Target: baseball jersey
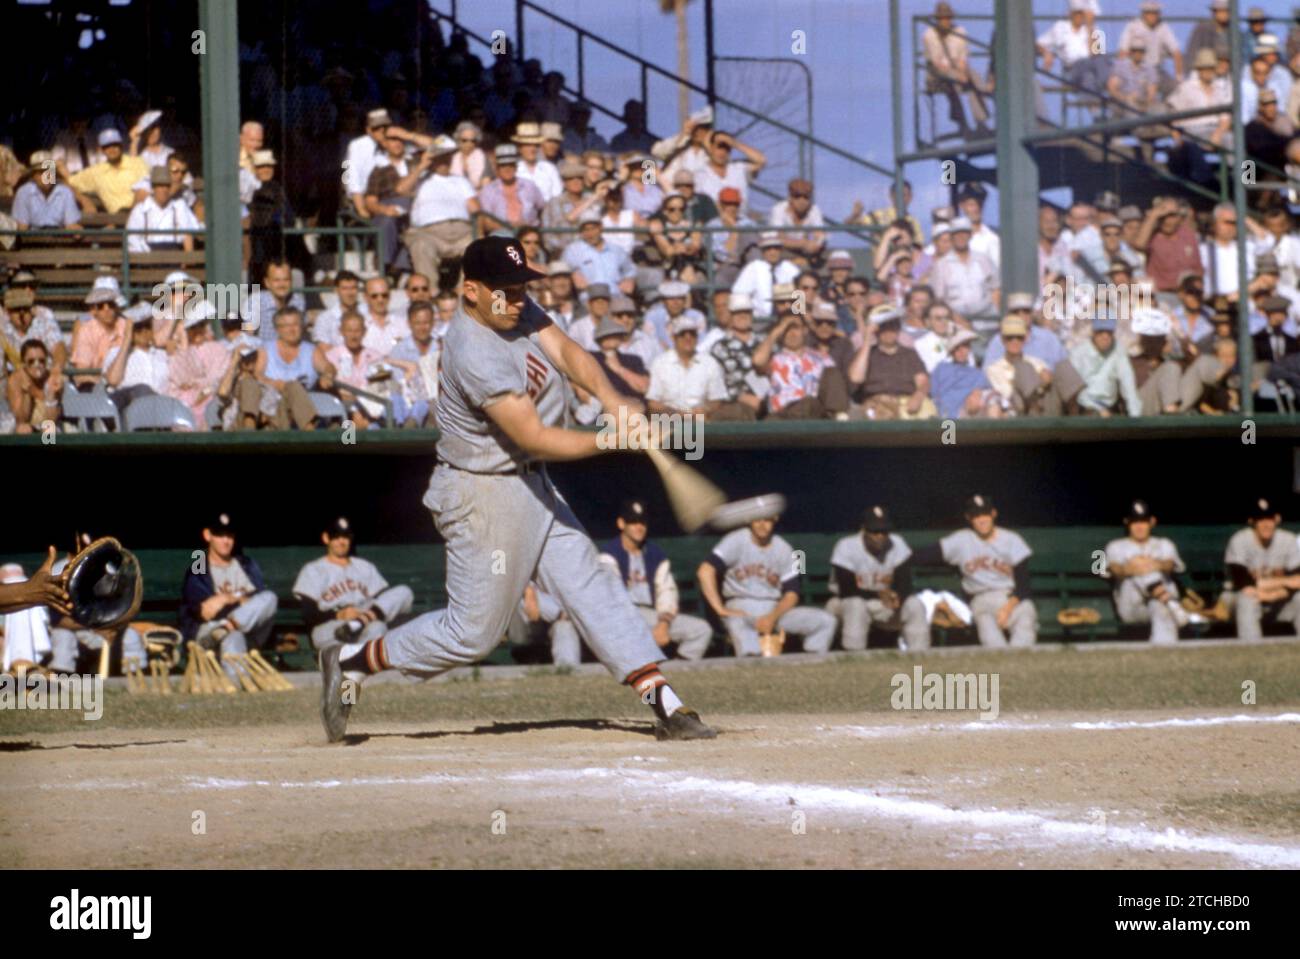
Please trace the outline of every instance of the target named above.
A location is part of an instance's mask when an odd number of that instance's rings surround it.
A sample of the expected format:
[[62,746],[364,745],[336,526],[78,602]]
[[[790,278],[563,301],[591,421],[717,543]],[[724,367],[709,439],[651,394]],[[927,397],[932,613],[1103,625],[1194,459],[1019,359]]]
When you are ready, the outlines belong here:
[[993,590],[1012,591],[1015,586],[1013,568],[1032,555],[1032,551],[1022,537],[1011,531],[995,527],[993,535],[985,541],[970,528],[957,531],[940,540],[941,553],[945,562],[961,568],[961,588],[970,596]]
[[628,575],[626,585],[629,595],[635,605],[649,607],[653,605],[645,563],[644,552],[633,553],[628,551]]
[[1264,576],[1278,576],[1300,568],[1300,543],[1294,533],[1278,528],[1267,546],[1260,542],[1253,529],[1248,527],[1240,530],[1231,537],[1225,552],[1225,565],[1242,565],[1257,578]]
[[[1185,566],[1174,543],[1169,539],[1161,537],[1149,537],[1145,542],[1139,543],[1128,536],[1110,541],[1105,548],[1105,556],[1108,567],[1117,564],[1127,564],[1139,556],[1145,556],[1157,561],[1173,561],[1173,573],[1184,573]],[[1116,591],[1124,580],[1113,577]]]
[[251,595],[256,591],[254,585],[238,562],[233,561],[223,567],[214,563],[210,565],[210,572],[214,587],[214,592],[233,596],[246,595]]
[[799,589],[799,572],[794,568],[792,547],[781,537],[775,534],[766,547],[756,545],[749,529],[745,527],[733,531],[724,537],[712,550],[712,556],[723,565],[726,571],[722,585],[722,594],[725,599],[739,598],[779,600],[785,591]]
[[303,566],[293,586],[293,594],[313,601],[321,611],[333,611],[349,606],[365,607],[380,593],[388,588],[388,583],[373,564],[361,557],[350,557],[347,565],[340,565],[323,556]]
[[528,297],[516,329],[502,333],[484,326],[459,309],[448,326],[439,374],[437,418],[441,435],[438,445],[438,458],[457,468],[480,473],[508,472],[529,459],[488,416],[484,407],[510,394],[523,394],[531,398],[544,426],[561,425],[566,404],[562,377],[547,357],[538,335],[553,322],[533,300]]
[[867,551],[861,534],[855,534],[842,538],[835,544],[831,557],[831,564],[847,570],[854,574],[858,588],[870,592],[878,592],[891,586],[894,571],[912,555],[911,549],[897,533],[889,533],[889,549],[881,559]]

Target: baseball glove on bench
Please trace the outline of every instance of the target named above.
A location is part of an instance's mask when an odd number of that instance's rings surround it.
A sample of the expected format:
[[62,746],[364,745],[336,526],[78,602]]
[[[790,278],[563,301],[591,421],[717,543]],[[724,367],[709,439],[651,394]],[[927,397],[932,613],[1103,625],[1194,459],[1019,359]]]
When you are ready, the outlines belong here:
[[90,543],[71,559],[62,575],[64,586],[69,596],[70,618],[87,629],[114,628],[130,621],[139,610],[142,598],[142,576],[137,558],[115,538],[104,537]]
[[1097,610],[1086,607],[1061,609],[1057,614],[1058,623],[1065,626],[1093,625],[1099,622],[1101,617]]

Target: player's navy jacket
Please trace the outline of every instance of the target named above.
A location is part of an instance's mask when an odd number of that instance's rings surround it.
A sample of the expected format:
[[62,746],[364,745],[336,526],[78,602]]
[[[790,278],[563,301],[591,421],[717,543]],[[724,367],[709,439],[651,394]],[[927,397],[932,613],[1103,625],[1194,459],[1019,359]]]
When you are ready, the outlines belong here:
[[[648,541],[643,546],[642,550],[652,606],[655,604],[657,574],[662,563],[667,562],[667,557],[663,550],[652,541]],[[626,585],[629,574],[629,557],[622,544],[621,537],[615,536],[602,547],[601,551],[613,557],[618,566],[621,581]]]
[[[180,629],[185,640],[193,640],[202,622],[199,611],[201,604],[216,592],[213,579],[205,564],[204,573],[194,574],[192,566],[187,568],[182,588],[182,600],[179,612]],[[237,552],[232,558],[242,569],[257,591],[265,589],[264,577],[257,563],[251,557]],[[215,618],[220,618],[238,605],[233,602]]]

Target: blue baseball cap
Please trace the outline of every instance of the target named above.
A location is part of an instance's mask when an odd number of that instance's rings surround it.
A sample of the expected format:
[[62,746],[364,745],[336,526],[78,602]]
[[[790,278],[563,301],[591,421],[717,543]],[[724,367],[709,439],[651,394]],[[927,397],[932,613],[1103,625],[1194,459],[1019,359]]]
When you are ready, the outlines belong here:
[[1093,320],[1092,327],[1093,332],[1100,332],[1104,331],[1115,332],[1116,328],[1116,321],[1112,318],[1098,318]]

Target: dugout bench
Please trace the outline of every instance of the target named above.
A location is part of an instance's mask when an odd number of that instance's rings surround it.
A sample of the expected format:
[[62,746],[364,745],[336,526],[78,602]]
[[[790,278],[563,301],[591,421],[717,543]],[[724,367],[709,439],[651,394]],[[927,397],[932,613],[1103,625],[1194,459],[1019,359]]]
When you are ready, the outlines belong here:
[[[1108,583],[1092,573],[1094,554],[1121,531],[1120,527],[1020,528],[1033,551],[1031,575],[1040,623],[1040,641],[1071,642],[1117,637],[1139,640],[1148,635],[1146,626],[1122,626],[1115,618]],[[291,587],[302,565],[323,555],[320,545],[248,548],[279,600],[275,636],[297,636],[298,649],[278,654],[275,663],[283,669],[315,670],[315,657]],[[377,565],[390,584],[405,584],[414,591],[414,614],[445,605],[445,557],[443,545],[365,545],[359,552]],[[143,549],[137,551],[144,575],[144,597],[139,619],[174,626],[183,572],[195,558],[189,549]],[[1188,567],[1186,581],[1212,605],[1221,588],[1223,548],[1236,526],[1159,528],[1159,533],[1174,539]],[[672,563],[684,612],[705,615],[694,572],[717,541],[716,535],[655,538]],[[830,555],[834,544],[844,533],[788,534],[786,538],[805,554],[804,603],[821,607],[829,598]],[[915,576],[915,587],[958,591],[958,576],[951,567],[918,567]],[[1102,618],[1095,625],[1067,627],[1057,623],[1056,614],[1062,608],[1083,606],[1095,608]],[[540,661],[533,650],[517,650],[503,642],[484,662],[493,664]],[[976,643],[972,629],[935,629],[935,646]],[[935,542],[943,534],[932,531],[901,531],[913,549]],[[1232,626],[1191,626],[1183,635],[1232,634]],[[717,623],[710,655],[730,655],[730,647]],[[871,648],[891,648],[894,634],[875,632],[871,638]],[[18,557],[26,569],[34,569],[42,558],[32,555]]]

